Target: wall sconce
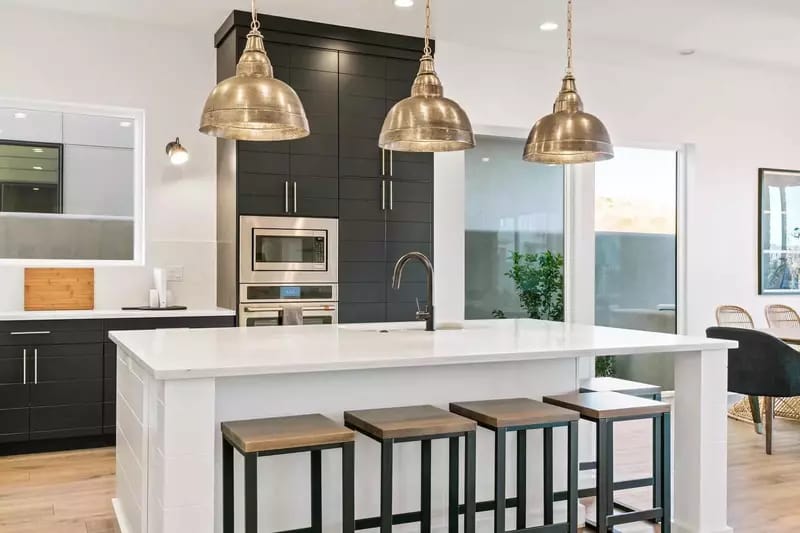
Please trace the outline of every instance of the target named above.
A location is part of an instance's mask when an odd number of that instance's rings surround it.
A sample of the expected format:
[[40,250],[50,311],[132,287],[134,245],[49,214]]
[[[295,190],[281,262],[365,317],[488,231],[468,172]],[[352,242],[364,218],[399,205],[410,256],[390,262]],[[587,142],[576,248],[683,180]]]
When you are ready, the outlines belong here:
[[182,165],[189,160],[189,153],[181,144],[179,138],[176,138],[176,140],[167,144],[166,147],[166,152],[172,164],[178,166]]

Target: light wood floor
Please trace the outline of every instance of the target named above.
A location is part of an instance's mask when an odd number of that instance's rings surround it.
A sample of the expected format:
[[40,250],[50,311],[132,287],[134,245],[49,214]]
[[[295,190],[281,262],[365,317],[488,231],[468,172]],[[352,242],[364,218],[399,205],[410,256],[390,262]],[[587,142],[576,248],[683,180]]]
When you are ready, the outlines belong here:
[[[114,522],[110,502],[114,489],[114,449],[105,449],[0,458],[0,533],[115,533]],[[776,422],[774,456],[764,455],[763,438],[754,433],[751,425],[729,420],[729,523],[737,533],[757,533],[799,530],[800,523],[800,424],[780,420]],[[649,433],[647,423],[630,422],[619,426],[615,433],[616,440],[615,469],[619,480],[635,475],[647,475],[649,471]],[[632,505],[646,506],[650,497],[649,489],[638,489],[618,494],[618,498]],[[652,532],[659,529],[648,526],[629,525],[618,529],[626,533]]]

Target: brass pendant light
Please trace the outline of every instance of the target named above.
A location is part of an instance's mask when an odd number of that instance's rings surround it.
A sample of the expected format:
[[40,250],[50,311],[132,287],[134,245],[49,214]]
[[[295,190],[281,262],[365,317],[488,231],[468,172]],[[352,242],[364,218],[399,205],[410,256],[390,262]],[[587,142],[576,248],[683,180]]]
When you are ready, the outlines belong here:
[[607,129],[597,117],[583,111],[583,103],[577,92],[572,63],[572,34],[573,0],[568,0],[567,42],[567,67],[560,91],[554,105],[553,112],[539,120],[532,128],[526,144],[523,159],[527,161],[549,164],[570,164],[594,162],[614,158],[614,149]]
[[302,104],[297,94],[290,86],[274,77],[273,70],[265,49],[256,10],[255,0],[251,0],[252,14],[251,30],[248,35],[245,49],[237,65],[236,75],[221,82],[213,89],[206,102],[201,119],[200,132],[228,139],[254,141],[275,141],[299,139],[310,135],[309,124]]
[[455,102],[443,96],[443,86],[435,71],[430,39],[431,28],[430,23],[431,15],[430,0],[426,0],[426,18],[425,45],[419,71],[412,87],[411,96],[395,104],[386,116],[379,138],[379,147],[390,150],[408,152],[447,152],[474,148],[475,140],[471,124],[466,112]]

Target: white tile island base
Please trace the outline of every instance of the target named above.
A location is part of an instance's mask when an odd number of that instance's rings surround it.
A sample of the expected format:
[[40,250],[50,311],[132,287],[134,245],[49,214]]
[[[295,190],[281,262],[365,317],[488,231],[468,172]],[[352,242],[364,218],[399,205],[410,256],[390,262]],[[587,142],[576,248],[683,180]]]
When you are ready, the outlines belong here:
[[[676,387],[674,414],[674,530],[680,533],[721,533],[732,530],[726,524],[726,350],[734,345],[721,341],[548,322],[504,320],[468,322],[465,330],[424,332],[411,325],[319,326],[112,333],[118,346],[117,481],[116,511],[123,533],[221,533],[221,421],[319,412],[341,422],[343,410],[432,403],[446,409],[449,402],[525,396],[534,398],[576,390],[578,383],[577,358],[593,355],[616,355],[674,351]],[[307,527],[310,517],[308,453],[259,459],[259,532],[268,532]],[[356,517],[378,515],[379,445],[359,435],[356,446]],[[409,443],[395,447],[394,512],[419,509],[419,444]],[[340,531],[340,454],[334,450],[323,453],[323,515],[325,531]],[[447,499],[447,443],[442,441],[433,444],[433,528],[445,532]],[[529,526],[541,523],[541,437],[533,431],[528,438]],[[490,433],[479,429],[477,448],[477,500],[492,499],[493,443]],[[555,430],[556,490],[566,485],[566,434]],[[242,531],[241,460],[237,460],[237,531]],[[491,531],[492,513],[478,514],[477,531]],[[508,495],[514,495],[514,473],[508,475]],[[418,531],[418,525],[411,524],[395,530]]]

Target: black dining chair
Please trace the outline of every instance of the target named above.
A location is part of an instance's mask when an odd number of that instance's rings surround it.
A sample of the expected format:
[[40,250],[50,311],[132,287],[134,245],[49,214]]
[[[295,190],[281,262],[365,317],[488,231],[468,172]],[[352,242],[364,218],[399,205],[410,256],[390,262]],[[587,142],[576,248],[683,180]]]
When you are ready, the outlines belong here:
[[753,396],[763,396],[765,401],[766,454],[772,454],[772,430],[774,414],[774,398],[800,396],[800,352],[774,336],[760,331],[740,328],[718,327],[709,327],[706,332],[708,337],[736,341],[740,344],[738,348],[729,350],[728,365],[728,391]]

